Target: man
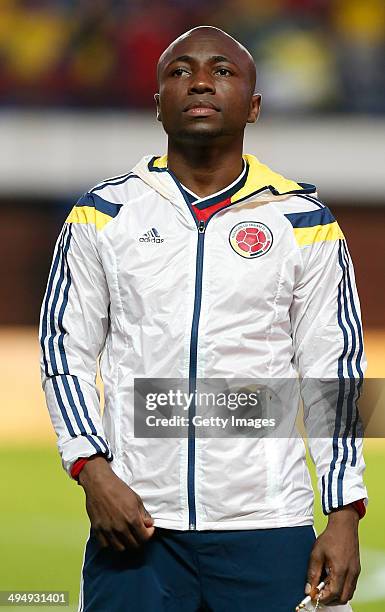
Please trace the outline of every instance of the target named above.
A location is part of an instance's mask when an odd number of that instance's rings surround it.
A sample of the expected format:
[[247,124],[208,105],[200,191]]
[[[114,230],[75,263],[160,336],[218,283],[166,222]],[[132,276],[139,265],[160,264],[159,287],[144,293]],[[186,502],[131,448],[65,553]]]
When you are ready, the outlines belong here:
[[[157,117],[168,134],[168,156],[144,158],[130,173],[101,182],[81,198],[69,215],[57,242],[41,314],[42,380],[64,467],[84,488],[91,529],[85,552],[79,610],[86,612],[200,610],[291,611],[301,599],[327,575],[321,601],[325,604],[346,604],[353,594],[359,572],[358,521],[365,511],[366,491],[362,479],[364,465],[360,438],[348,433],[357,423],[351,395],[333,404],[333,435],[329,438],[311,438],[309,447],[316,464],[324,512],[329,516],[327,528],[316,541],[312,526],[312,494],[302,439],[296,438],[199,437],[190,422],[187,437],[151,438],[134,436],[133,378],[186,378],[193,392],[199,378],[291,379],[298,373],[302,381],[331,379],[361,381],[364,364],[359,306],[352,266],[343,235],[330,211],[319,201],[312,186],[286,179],[243,152],[244,127],[258,118],[261,96],[255,93],[256,66],[247,50],[221,30],[204,26],[189,31],[171,44],[158,63]],[[323,408],[304,385],[306,424],[312,430]],[[98,355],[105,389],[105,410],[101,421],[95,380]],[[297,409],[288,402],[288,415],[294,421]],[[340,420],[346,407],[346,424]]]

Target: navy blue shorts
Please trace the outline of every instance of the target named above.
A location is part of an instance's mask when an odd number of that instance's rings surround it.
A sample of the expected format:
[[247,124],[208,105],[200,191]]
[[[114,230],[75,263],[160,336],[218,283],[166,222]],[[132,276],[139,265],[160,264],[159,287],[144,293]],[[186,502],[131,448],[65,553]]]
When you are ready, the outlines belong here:
[[81,587],[79,612],[194,612],[201,611],[224,612],[292,612],[304,595],[308,559],[316,537],[312,526],[255,530],[229,531],[178,531],[158,528],[141,552],[118,552],[110,548],[101,548],[92,530],[86,545]]

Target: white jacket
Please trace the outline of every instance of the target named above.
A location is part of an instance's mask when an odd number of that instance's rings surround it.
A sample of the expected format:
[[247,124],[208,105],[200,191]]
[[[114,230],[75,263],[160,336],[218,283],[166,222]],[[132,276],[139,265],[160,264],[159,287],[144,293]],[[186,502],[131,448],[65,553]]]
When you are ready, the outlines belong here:
[[[140,495],[157,526],[178,529],[249,529],[312,524],[313,495],[302,438],[140,438],[133,435],[133,378],[179,378],[190,379],[224,377],[283,379],[299,375],[305,386],[305,424],[316,424],[320,408],[319,398],[306,395],[306,379],[339,379],[342,385],[353,380],[353,396],[358,390],[365,369],[360,312],[353,269],[343,234],[328,208],[318,200],[313,186],[287,180],[247,154],[241,178],[221,193],[197,201],[199,209],[226,200],[226,206],[199,228],[176,178],[168,170],[166,157],[145,157],[129,174],[104,181],[86,193],[72,209],[58,237],[41,312],[40,331],[42,381],[63,464],[68,473],[75,459],[101,452],[109,459],[114,472]],[[310,451],[315,462],[324,512],[364,497],[362,440],[352,432],[357,419],[352,395],[345,395],[335,403],[335,429],[332,437],[310,439]],[[98,355],[105,396],[105,410],[101,419],[99,397],[95,383]],[[242,241],[246,228],[261,232],[259,246]],[[294,422],[298,406],[290,401],[287,409]]]

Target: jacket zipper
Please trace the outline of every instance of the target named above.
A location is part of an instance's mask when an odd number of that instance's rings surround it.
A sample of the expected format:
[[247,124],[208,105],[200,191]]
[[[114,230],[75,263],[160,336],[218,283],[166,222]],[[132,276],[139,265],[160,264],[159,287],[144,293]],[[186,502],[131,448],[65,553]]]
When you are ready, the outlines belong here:
[[197,372],[197,358],[198,330],[201,306],[202,288],[202,278],[204,245],[205,231],[206,227],[205,223],[202,219],[198,224],[198,236],[196,262],[195,293],[194,306],[192,324],[190,346],[189,377],[189,393],[193,393],[193,400],[190,405],[189,410],[188,445],[188,472],[187,476],[188,490],[189,530],[196,530],[195,485],[195,427],[192,420],[196,413],[195,395]]

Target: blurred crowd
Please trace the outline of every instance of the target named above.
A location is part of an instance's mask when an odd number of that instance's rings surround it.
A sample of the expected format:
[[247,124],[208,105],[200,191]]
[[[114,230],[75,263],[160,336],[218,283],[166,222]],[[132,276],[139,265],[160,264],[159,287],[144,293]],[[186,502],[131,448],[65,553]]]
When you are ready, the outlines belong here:
[[385,0],[187,0],[0,0],[0,103],[2,107],[31,107],[144,108],[153,107],[153,95],[156,90],[155,66],[158,56],[171,41],[182,32],[197,25],[208,24],[222,28],[245,44],[255,57],[259,74],[258,88],[264,95],[264,109],[268,112],[286,112],[353,111],[365,113],[385,113]]

